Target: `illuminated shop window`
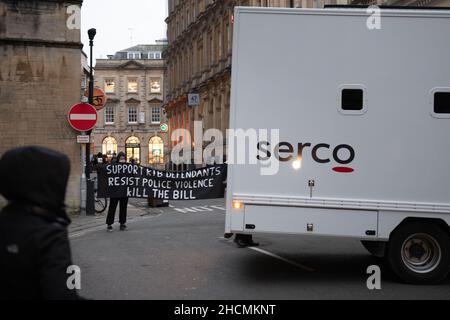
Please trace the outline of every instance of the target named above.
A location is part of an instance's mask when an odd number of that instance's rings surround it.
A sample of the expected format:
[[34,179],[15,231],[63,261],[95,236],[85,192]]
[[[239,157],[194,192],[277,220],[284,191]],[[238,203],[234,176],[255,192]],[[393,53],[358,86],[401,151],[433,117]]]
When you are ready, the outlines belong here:
[[158,137],[159,136],[155,136],[150,139],[149,144],[149,164],[164,164],[164,144],[162,138]]
[[110,159],[114,156],[112,155],[117,155],[118,147],[116,139],[112,137],[107,137],[103,140],[102,145],[102,153],[104,154]]
[[126,151],[127,162],[132,162],[133,159],[138,165],[140,162],[140,141],[137,137],[133,136],[130,136],[126,141],[125,147]]

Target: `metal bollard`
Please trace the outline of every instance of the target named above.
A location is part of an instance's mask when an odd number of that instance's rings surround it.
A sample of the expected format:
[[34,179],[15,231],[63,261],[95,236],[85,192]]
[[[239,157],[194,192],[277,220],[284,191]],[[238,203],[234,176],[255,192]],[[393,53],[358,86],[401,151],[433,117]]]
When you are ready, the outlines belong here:
[[91,179],[87,179],[86,184],[87,184],[86,197],[86,215],[90,216],[95,215],[95,210],[94,191],[94,181]]

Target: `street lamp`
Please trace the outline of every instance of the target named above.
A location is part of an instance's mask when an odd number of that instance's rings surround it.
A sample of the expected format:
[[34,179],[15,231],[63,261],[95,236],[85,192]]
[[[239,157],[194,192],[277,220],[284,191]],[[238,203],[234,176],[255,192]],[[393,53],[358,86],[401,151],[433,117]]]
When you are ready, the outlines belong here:
[[[89,143],[86,144],[86,165],[85,169],[86,181],[86,215],[95,215],[94,188],[94,182],[90,178],[90,138],[92,130],[91,130],[86,133],[89,137]],[[95,37],[96,33],[96,29],[91,27],[88,32],[90,51],[90,62],[89,85],[89,104],[93,105],[94,86],[93,67],[93,41]]]
[[[93,41],[95,37],[96,33],[96,28],[92,28],[88,30],[89,43],[90,49],[90,62],[89,83],[89,99],[88,101],[92,106],[93,102],[94,85],[93,70]],[[88,179],[90,179],[90,174],[89,165],[88,165],[90,161],[90,144],[89,142],[86,146],[86,167],[85,171],[87,180]],[[90,136],[92,131],[91,129],[87,134]]]

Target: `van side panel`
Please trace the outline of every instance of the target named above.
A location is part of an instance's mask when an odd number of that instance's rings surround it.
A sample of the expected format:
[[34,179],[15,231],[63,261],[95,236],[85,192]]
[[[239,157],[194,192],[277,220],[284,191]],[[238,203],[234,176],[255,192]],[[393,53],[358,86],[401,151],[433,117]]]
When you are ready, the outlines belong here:
[[[450,138],[450,119],[433,115],[433,92],[450,90],[450,41],[445,41],[450,25],[450,10],[386,10],[381,13],[381,29],[367,29],[368,14],[362,9],[291,9],[237,8],[235,14],[230,125],[231,129],[279,129],[279,141],[288,143],[293,146],[292,160],[281,162],[276,175],[261,175],[261,164],[238,164],[229,166],[227,205],[227,231],[233,224],[233,210],[230,203],[236,198],[253,199],[251,205],[264,205],[285,197],[287,203],[298,203],[298,210],[286,212],[287,216],[304,224],[303,218],[296,218],[295,214],[308,216],[309,203],[301,204],[303,200],[323,199],[327,206],[333,206],[336,201],[343,201],[333,217],[336,222],[346,209],[354,210],[358,205],[362,211],[380,211],[400,217],[399,212],[442,216],[447,222],[450,215]],[[358,114],[347,113],[341,111],[342,91],[345,87],[363,90],[364,111]],[[262,230],[277,232],[292,231],[289,223],[281,224],[276,222],[280,203],[273,206],[273,223],[277,223],[277,228],[260,223]],[[382,216],[379,233],[386,237],[398,219],[387,220]],[[259,217],[254,209],[245,210],[245,220],[262,218],[270,214],[268,209]],[[298,146],[302,146],[301,169],[295,171],[292,161],[298,158]],[[343,145],[349,146],[355,151],[352,161],[342,164],[338,160],[351,158],[348,149],[338,148]],[[275,145],[270,145],[271,159],[275,157]],[[242,215],[236,215],[238,221],[234,225],[242,225]],[[257,149],[257,144],[251,143],[246,149]],[[314,157],[313,148],[321,145]],[[314,187],[310,187],[309,180],[314,180]],[[360,234],[351,230],[345,234]],[[242,152],[236,148],[234,154]]]
[[[335,236],[365,238],[372,239],[376,238],[378,215],[377,211],[346,210],[306,208],[279,206],[280,207],[268,206],[261,206],[249,205],[245,207],[245,226],[252,227],[246,232],[270,232],[276,233],[280,232],[294,234],[305,234],[321,236]],[[308,226],[312,228],[308,232]]]

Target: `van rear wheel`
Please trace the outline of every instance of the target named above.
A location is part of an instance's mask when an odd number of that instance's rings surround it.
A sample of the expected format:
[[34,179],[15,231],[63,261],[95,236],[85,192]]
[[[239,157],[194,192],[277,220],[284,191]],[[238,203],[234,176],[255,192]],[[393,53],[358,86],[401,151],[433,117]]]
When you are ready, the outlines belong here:
[[391,267],[394,272],[399,278],[408,283],[421,284],[435,284],[443,281],[447,276],[450,270],[450,237],[441,227],[433,223],[421,222],[411,222],[399,227],[391,236],[388,248],[388,260]]

